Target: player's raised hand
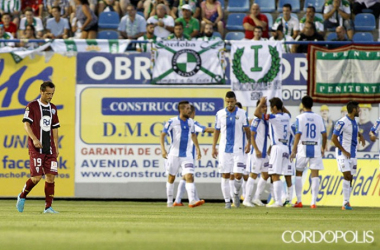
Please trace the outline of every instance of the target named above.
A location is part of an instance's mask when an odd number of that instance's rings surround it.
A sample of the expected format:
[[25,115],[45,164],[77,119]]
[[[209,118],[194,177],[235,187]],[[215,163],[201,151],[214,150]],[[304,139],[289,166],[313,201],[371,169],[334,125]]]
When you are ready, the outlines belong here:
[[162,157],[165,159],[167,159],[167,152],[164,148],[162,151]]
[[213,148],[212,151],[212,156],[215,160],[217,158],[218,154],[218,150],[215,148]]
[[37,148],[42,148],[42,144],[41,143],[38,139],[33,139],[33,145]]
[[267,100],[267,97],[263,96],[260,100],[260,103],[258,104],[264,105],[262,104],[266,104]]

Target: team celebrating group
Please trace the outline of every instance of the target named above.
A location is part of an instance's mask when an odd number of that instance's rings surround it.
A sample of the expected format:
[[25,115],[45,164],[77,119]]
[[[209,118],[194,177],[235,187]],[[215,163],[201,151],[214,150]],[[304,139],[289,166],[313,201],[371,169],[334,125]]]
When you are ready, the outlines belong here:
[[[255,118],[249,121],[248,114],[237,101],[234,91],[227,91],[225,98],[226,108],[220,110],[216,113],[215,128],[207,128],[194,121],[195,109],[188,101],[183,101],[178,104],[179,116],[172,118],[166,123],[161,135],[161,148],[168,176],[166,187],[168,207],[183,206],[182,195],[186,189],[189,200],[189,207],[196,207],[204,204],[205,200],[200,200],[194,183],[195,159],[201,159],[201,153],[197,137],[198,132],[214,133],[212,149],[212,156],[218,159],[218,166],[221,177],[221,187],[226,209],[240,206],[240,193],[242,189],[243,205],[247,207],[264,206],[272,208],[277,207],[289,207],[302,208],[302,176],[306,168],[310,169],[312,199],[310,205],[312,209],[317,208],[317,199],[320,183],[319,171],[324,169],[322,158],[326,150],[327,138],[325,126],[322,117],[312,111],[313,99],[309,96],[303,96],[302,101],[303,111],[296,118],[295,123],[291,124],[291,115],[284,105],[280,98],[274,97],[268,101],[266,97],[261,98],[257,103],[254,113]],[[342,186],[343,196],[342,210],[352,210],[350,203],[350,196],[352,189],[352,180],[357,171],[357,143],[365,144],[364,136],[359,132],[356,120],[360,111],[359,102],[351,101],[346,104],[348,114],[337,121],[333,131],[332,141],[336,148],[336,157],[338,168],[343,176]],[[271,199],[266,205],[259,199],[267,183],[270,183]],[[173,203],[174,180],[181,168],[184,178],[180,181],[176,198]],[[370,137],[372,141],[376,141],[380,126],[379,119],[371,130]],[[165,148],[165,138],[168,134],[171,139],[169,154]],[[294,187],[297,200],[295,204],[291,203],[293,196],[293,177],[295,175]],[[282,175],[286,183],[287,188],[283,188]],[[267,114],[267,102],[269,102],[270,114]],[[220,136],[219,147],[216,147]]]

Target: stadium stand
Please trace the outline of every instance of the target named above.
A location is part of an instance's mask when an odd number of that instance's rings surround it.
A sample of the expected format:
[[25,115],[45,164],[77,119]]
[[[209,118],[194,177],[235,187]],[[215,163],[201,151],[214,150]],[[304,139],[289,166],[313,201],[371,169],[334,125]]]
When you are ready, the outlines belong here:
[[100,29],[117,29],[119,24],[120,20],[118,13],[114,12],[102,12],[99,16],[98,25]]
[[332,40],[337,38],[337,34],[334,32],[330,33],[327,35],[326,41],[327,40],[328,41],[332,41]]
[[117,34],[119,33],[113,30],[104,30],[99,32],[98,31],[97,38],[100,39],[118,39],[119,35]]
[[212,34],[216,37],[218,37],[222,38],[222,35],[218,32],[216,31]]
[[234,30],[243,31],[244,29],[242,23],[243,25],[243,20],[246,15],[245,13],[230,13],[228,16],[226,28],[229,30]]
[[266,15],[266,16],[268,20],[268,26],[270,29],[273,25],[273,18],[272,14],[268,13],[261,13],[265,15]]
[[359,13],[361,14],[357,14],[354,21],[355,30],[358,31],[373,31],[376,27],[376,21],[374,15],[370,13]]
[[358,32],[354,34],[353,39],[354,42],[370,42],[374,41],[374,39],[372,33],[368,32]]
[[249,4],[250,4],[249,0],[234,0],[232,1],[228,1],[227,11],[234,12],[247,12],[249,9]]
[[304,5],[304,6],[303,10],[306,11],[306,8],[309,6],[313,6],[315,7],[315,11],[318,13],[322,13],[323,8],[325,1],[323,0],[305,0]]
[[244,32],[228,32],[226,35],[225,39],[228,40],[240,40],[244,39],[245,35]]
[[300,7],[300,0],[279,0],[278,7],[277,9],[280,11],[282,11],[282,6],[287,3],[291,4],[292,8],[292,12],[295,13],[299,12],[301,8]]
[[275,0],[256,0],[255,3],[257,3],[260,7],[260,11],[263,12],[275,12],[276,10]]

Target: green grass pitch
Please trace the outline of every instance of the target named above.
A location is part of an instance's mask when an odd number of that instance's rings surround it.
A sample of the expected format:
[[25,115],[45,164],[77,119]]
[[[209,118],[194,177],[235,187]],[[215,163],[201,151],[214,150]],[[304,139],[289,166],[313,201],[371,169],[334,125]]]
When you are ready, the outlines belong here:
[[[160,202],[67,201],[58,200],[54,202],[53,206],[60,214],[42,214],[44,200],[26,200],[24,213],[20,213],[16,210],[15,205],[16,200],[0,200],[0,249],[4,250],[23,249],[21,250],[48,249],[56,250],[97,249],[229,249],[325,249],[380,249],[380,208],[356,208],[352,211],[343,211],[338,207],[319,207],[315,210],[305,207],[301,209],[289,208],[244,208],[226,210],[223,203],[207,203],[201,207],[193,208],[184,207],[166,208],[166,203]],[[287,230],[311,231],[316,230],[323,232],[330,230],[335,231],[373,231],[374,243],[345,243],[341,241],[337,243],[291,243],[287,244],[282,241],[282,233]],[[362,235],[359,240],[363,239]]]

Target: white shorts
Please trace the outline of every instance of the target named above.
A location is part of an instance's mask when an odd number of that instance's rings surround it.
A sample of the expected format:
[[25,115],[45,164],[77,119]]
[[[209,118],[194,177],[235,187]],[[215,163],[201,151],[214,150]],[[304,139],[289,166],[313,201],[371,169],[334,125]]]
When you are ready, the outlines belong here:
[[171,175],[175,176],[178,172],[181,166],[182,170],[182,175],[189,174],[194,174],[194,162],[193,158],[189,157],[183,157],[173,156],[169,155],[167,160],[166,163],[166,172]]
[[343,172],[347,172],[350,171],[352,175],[356,175],[357,169],[357,159],[355,158],[348,159],[343,155],[341,155],[337,157],[338,167],[339,171],[343,173]]
[[246,166],[246,162],[243,153],[228,153],[222,152],[220,153],[219,154],[219,164],[218,162],[219,173],[223,174],[226,173],[238,173],[243,174]]
[[245,166],[243,171],[243,175],[249,175],[250,172],[249,171],[250,158],[250,154],[245,154],[244,152],[244,160]]
[[271,151],[271,156],[269,161],[268,174],[271,175],[275,174],[280,175],[290,172],[292,169],[291,165],[289,161],[289,151],[287,146],[285,145],[273,145]]
[[254,150],[253,152],[250,156],[250,160],[249,171],[250,173],[259,174],[262,172],[268,172],[269,163],[269,159],[267,156],[264,158],[257,158],[257,157]]
[[292,162],[291,163],[289,159],[288,164],[289,165],[285,168],[283,168],[283,173],[281,173],[285,176],[294,176],[295,174],[295,163],[294,161]]
[[307,168],[308,162],[309,164],[309,169],[312,170],[324,170],[323,162],[322,157],[312,158],[311,158],[300,156],[297,155],[296,160],[296,170],[299,171],[303,171]]

